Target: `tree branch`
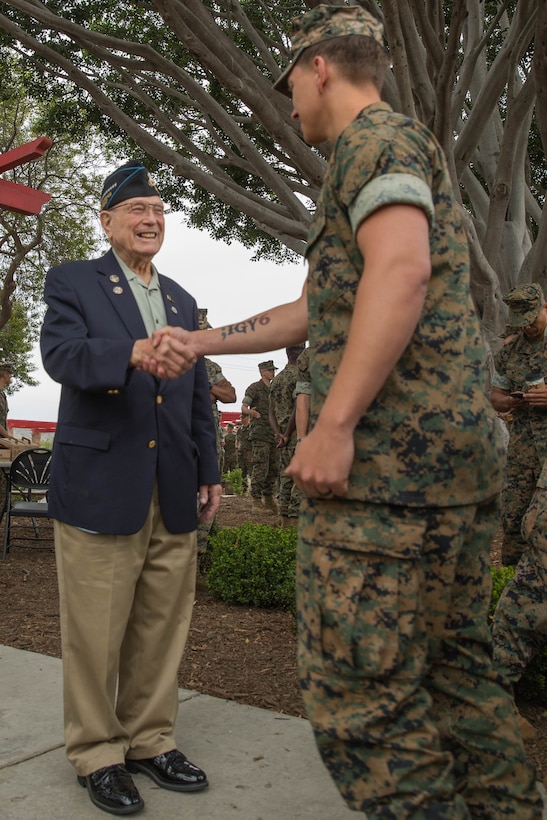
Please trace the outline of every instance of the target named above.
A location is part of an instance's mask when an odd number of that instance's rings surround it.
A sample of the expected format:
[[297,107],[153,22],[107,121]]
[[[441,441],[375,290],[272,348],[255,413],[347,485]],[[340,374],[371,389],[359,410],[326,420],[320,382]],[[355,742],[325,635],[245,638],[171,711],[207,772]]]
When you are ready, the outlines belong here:
[[470,115],[463,127],[459,138],[455,146],[455,163],[459,179],[463,167],[470,161],[485,120],[489,117],[497,105],[507,79],[510,67],[530,42],[535,22],[536,9],[530,7],[531,3],[522,1],[517,8],[517,13],[513,19],[508,35],[498,53],[490,70],[486,81],[473,104]]
[[414,102],[409,64],[405,40],[403,33],[399,11],[399,0],[384,0],[383,4],[386,35],[390,45],[390,51],[393,62],[393,70],[400,96],[402,113],[412,117],[416,117],[416,111]]
[[502,247],[503,230],[512,189],[512,179],[521,173],[524,178],[524,156],[521,163],[515,168],[515,157],[519,141],[519,135],[523,127],[528,133],[529,118],[535,101],[535,85],[532,71],[512,104],[508,105],[502,143],[497,165],[497,174],[491,189],[488,219],[483,245],[483,253],[493,267],[499,269],[500,265],[499,257]]

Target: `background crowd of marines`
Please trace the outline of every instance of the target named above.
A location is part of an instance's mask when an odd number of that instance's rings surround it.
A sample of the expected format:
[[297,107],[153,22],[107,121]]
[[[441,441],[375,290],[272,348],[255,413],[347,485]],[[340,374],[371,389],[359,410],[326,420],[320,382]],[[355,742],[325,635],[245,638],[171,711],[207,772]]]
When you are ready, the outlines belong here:
[[[217,432],[217,456],[221,477],[241,468],[244,492],[251,495],[253,516],[268,514],[277,516],[283,526],[296,525],[301,497],[300,491],[285,471],[293,456],[298,440],[306,435],[310,388],[308,350],[303,344],[286,349],[287,364],[276,376],[273,360],[262,361],[258,367],[260,379],[247,387],[243,398],[240,420],[222,425],[219,403],[231,404],[236,401],[236,390],[225,377],[220,366],[209,358],[205,358],[210,391],[211,404]],[[198,546],[201,553],[206,551],[208,538],[213,522],[205,522],[198,526]],[[207,308],[199,310],[200,329],[212,327],[207,318]]]

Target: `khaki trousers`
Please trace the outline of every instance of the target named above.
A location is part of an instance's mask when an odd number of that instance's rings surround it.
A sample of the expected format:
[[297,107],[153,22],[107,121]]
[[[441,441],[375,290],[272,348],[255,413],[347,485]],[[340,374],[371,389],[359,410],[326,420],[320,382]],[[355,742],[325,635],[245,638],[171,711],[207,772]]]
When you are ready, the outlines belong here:
[[84,776],[105,766],[123,763],[125,758],[147,758],[176,748],[174,729],[178,708],[177,673],[187,636],[194,599],[196,572],[196,533],[172,534],[165,529],[155,492],[147,520],[141,531],[129,537],[87,533],[55,520],[55,541],[60,599],[66,753],[78,774]]

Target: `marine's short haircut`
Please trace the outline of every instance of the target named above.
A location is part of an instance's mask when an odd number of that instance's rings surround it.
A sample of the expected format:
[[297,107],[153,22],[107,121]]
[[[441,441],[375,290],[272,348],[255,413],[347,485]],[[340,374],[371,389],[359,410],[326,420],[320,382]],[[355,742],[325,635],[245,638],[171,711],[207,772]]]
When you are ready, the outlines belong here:
[[326,40],[313,45],[305,49],[296,64],[305,67],[309,66],[316,56],[321,56],[335,64],[344,79],[357,84],[369,81],[373,83],[377,89],[381,91],[387,70],[390,66],[390,59],[383,46],[371,37],[351,34]]

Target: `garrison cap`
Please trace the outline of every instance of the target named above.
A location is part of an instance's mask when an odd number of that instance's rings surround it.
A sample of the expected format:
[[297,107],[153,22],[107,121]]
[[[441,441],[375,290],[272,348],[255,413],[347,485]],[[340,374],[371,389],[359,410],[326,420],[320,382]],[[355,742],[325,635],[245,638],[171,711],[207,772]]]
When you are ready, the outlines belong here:
[[200,330],[209,329],[213,327],[209,322],[207,318],[208,308],[198,308],[198,321]]
[[334,6],[322,4],[310,10],[303,15],[293,20],[291,35],[291,61],[272,87],[286,95],[290,94],[288,87],[288,76],[305,49],[320,42],[339,37],[350,35],[368,36],[376,40],[379,44],[383,45],[383,26],[376,18],[359,6]]
[[157,186],[146,167],[139,160],[131,160],[120,167],[112,173],[105,179],[102,190],[100,206],[101,210],[107,210],[128,199],[139,196],[145,197],[154,196],[160,196]]
[[507,322],[511,327],[524,327],[533,323],[537,318],[545,302],[544,295],[541,286],[537,283],[530,283],[513,288],[503,297],[503,301],[509,306],[509,314]]
[[265,370],[276,370],[278,369],[274,364],[273,360],[268,360],[263,362],[259,363],[258,367],[260,371]]

